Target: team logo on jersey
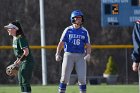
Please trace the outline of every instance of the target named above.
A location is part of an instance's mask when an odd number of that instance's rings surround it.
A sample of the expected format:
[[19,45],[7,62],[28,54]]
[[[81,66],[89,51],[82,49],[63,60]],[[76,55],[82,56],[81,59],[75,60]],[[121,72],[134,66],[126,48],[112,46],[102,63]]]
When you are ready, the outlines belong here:
[[69,34],[69,37],[70,39],[73,38],[85,39],[85,36],[81,35],[73,34]]

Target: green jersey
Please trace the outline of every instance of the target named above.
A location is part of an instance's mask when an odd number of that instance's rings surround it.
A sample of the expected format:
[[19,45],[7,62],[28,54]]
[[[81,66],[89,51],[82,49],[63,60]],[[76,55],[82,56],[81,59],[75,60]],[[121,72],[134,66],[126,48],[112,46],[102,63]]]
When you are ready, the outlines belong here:
[[24,48],[28,48],[29,49],[29,53],[25,60],[32,60],[31,52],[30,51],[28,43],[26,39],[20,35],[18,36],[13,38],[13,45],[14,53],[17,58],[20,58],[23,54],[23,50]]

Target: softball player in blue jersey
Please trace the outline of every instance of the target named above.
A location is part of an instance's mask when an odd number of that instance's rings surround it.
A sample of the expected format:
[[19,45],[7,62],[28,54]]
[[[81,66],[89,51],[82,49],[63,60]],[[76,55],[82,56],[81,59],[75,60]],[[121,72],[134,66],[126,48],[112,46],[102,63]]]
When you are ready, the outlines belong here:
[[59,87],[59,92],[57,93],[65,93],[67,84],[69,82],[70,76],[74,66],[75,64],[75,68],[78,76],[78,81],[80,92],[81,93],[86,93],[86,61],[89,61],[90,59],[91,50],[90,39],[88,32],[82,25],[84,21],[83,14],[80,10],[76,10],[71,13],[70,21],[71,20],[72,25],[67,27],[62,34],[61,39],[60,37],[60,42],[58,44],[55,56],[56,60],[57,61],[61,61],[62,57],[60,55],[62,49],[64,46],[64,53],[62,67],[61,77]]

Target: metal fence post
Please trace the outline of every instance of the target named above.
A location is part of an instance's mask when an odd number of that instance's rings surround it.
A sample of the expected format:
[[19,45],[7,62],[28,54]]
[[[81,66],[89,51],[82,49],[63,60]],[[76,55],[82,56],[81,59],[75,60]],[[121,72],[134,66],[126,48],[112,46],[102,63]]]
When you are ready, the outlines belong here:
[[127,48],[125,48],[125,55],[126,67],[126,84],[128,84],[128,66],[127,53]]

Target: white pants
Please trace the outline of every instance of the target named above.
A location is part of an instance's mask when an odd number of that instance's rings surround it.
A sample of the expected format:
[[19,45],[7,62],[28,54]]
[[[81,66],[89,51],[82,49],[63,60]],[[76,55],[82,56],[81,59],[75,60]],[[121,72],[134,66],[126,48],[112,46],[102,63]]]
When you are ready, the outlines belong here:
[[84,59],[84,54],[74,53],[65,52],[64,55],[63,59],[62,68],[61,78],[60,82],[63,83],[67,84],[69,82],[70,76],[74,66],[75,64],[75,69],[77,73],[78,79],[79,86],[80,85],[85,85],[86,83],[86,61]]

